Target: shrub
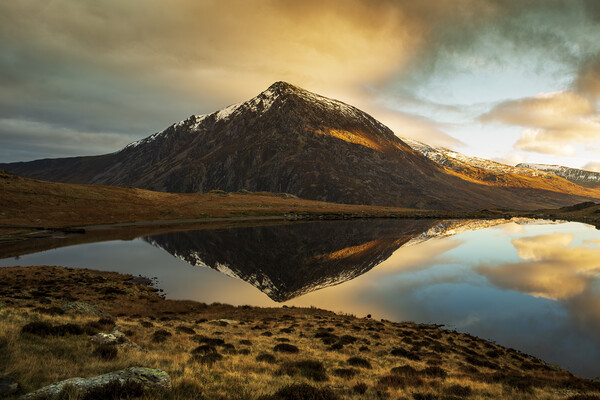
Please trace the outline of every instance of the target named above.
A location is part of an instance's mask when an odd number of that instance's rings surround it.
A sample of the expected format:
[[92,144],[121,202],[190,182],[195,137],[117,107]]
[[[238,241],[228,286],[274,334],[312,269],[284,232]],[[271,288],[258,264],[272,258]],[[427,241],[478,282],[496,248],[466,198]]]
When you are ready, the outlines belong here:
[[37,321],[29,323],[22,327],[21,331],[22,335],[24,333],[40,336],[43,337],[54,334],[54,329],[52,325],[46,322]]
[[298,347],[294,345],[287,343],[280,343],[275,346],[274,346],[273,350],[277,352],[290,353],[298,353],[299,351]]
[[168,331],[163,329],[161,329],[154,332],[152,338],[153,342],[158,343],[162,343],[166,341],[168,337],[172,336],[171,332]]
[[210,345],[204,344],[197,347],[191,351],[192,354],[199,355],[203,355],[211,353],[216,353],[217,351],[215,347]]
[[471,388],[467,386],[463,386],[458,384],[454,384],[446,388],[445,391],[446,394],[464,397],[470,396],[472,394],[472,390]]
[[316,388],[303,382],[302,384],[294,384],[283,387],[274,394],[270,396],[264,396],[259,399],[261,400],[338,400],[339,398],[336,394],[329,389],[325,388]]
[[358,339],[356,337],[349,335],[344,335],[339,338],[339,343],[343,344],[344,345],[351,344],[355,343]]
[[358,371],[352,368],[338,368],[333,371],[333,375],[340,377],[344,379],[350,379],[354,377],[356,375]]
[[212,366],[214,363],[223,359],[223,356],[220,354],[215,352],[213,353],[208,353],[202,356],[198,356],[194,357],[195,360],[202,364]]
[[367,391],[368,387],[369,386],[362,382],[357,384],[352,388],[354,392],[362,395],[363,394]]
[[398,356],[406,358],[410,360],[416,361],[420,361],[420,357],[416,352],[415,350],[411,351],[401,348],[393,348],[389,353],[393,356]]
[[118,350],[116,346],[107,344],[99,344],[93,352],[94,355],[99,358],[106,361],[112,360],[116,358],[118,353]]
[[372,368],[371,363],[366,359],[359,357],[352,357],[347,360],[348,364],[352,366],[369,369]]
[[202,343],[213,346],[221,346],[225,344],[225,343],[224,339],[220,338],[214,338],[202,336],[194,336],[193,339],[199,343]]
[[196,333],[194,329],[190,327],[184,326],[179,326],[176,328],[176,332],[188,334],[190,335],[194,335]]
[[391,369],[391,373],[395,375],[408,376],[416,376],[418,372],[417,371],[416,369],[408,365],[405,365],[401,366],[395,367]]
[[437,398],[437,396],[429,393],[414,393],[413,395],[413,399],[416,400],[436,400]]
[[443,379],[447,377],[447,372],[439,367],[435,366],[429,366],[431,367],[427,367],[422,371],[421,372],[422,374],[427,376],[430,377],[442,378]]
[[381,377],[378,382],[381,385],[388,387],[396,388],[400,388],[405,386],[405,382],[404,378],[398,375],[387,375],[382,377]]
[[64,336],[68,334],[73,335],[80,335],[85,333],[84,329],[80,325],[69,323],[65,324],[54,327],[54,334],[60,336]]
[[226,343],[222,345],[223,352],[224,352],[228,354],[236,354],[237,352],[235,346],[232,344]]
[[276,363],[276,358],[274,355],[267,353],[260,353],[260,354],[256,356],[256,361],[260,362],[264,362],[273,364]]
[[282,367],[278,372],[292,376],[298,373],[303,376],[309,379],[319,382],[328,380],[328,378],[325,367],[320,361],[314,360],[299,360],[301,361],[291,362],[285,363]]

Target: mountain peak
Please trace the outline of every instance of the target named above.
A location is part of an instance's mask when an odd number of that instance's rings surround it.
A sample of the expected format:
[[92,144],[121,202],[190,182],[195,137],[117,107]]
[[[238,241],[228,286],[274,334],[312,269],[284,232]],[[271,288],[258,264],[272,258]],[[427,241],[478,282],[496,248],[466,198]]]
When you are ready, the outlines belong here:
[[290,91],[294,91],[303,90],[298,87],[287,82],[283,81],[278,81],[271,84],[267,90],[267,91],[278,92]]

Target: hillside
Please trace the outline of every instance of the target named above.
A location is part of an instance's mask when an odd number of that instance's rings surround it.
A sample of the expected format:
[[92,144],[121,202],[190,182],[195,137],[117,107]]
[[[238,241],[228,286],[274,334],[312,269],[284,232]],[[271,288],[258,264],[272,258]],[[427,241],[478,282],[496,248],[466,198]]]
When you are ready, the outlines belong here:
[[307,199],[349,204],[377,205],[448,210],[471,210],[483,207],[504,207],[524,209],[566,206],[600,197],[600,192],[575,186],[537,185],[528,179],[514,176],[461,174],[437,164],[408,146],[389,129],[365,113],[347,104],[318,95],[284,82],[277,82],[254,98],[210,114],[190,117],[144,139],[129,145],[115,153],[98,156],[40,160],[22,163],[0,164],[2,168],[22,176],[58,182],[128,186],[166,192],[206,193],[212,190],[265,192],[285,192]]
[[0,171],[0,230],[39,227],[52,228],[145,221],[171,221],[191,219],[230,218],[281,216],[289,213],[307,215],[345,214],[349,216],[353,214],[374,216],[409,211],[396,208],[336,204],[304,200],[285,194],[257,193],[236,193],[214,192],[203,194],[174,194],[137,189],[92,185],[65,184],[41,181],[19,177]]
[[579,169],[556,165],[522,163],[517,165],[517,167],[533,169],[556,175],[582,186],[591,187],[600,187],[600,173],[596,172]]
[[[487,185],[509,187],[525,187],[594,197],[598,197],[600,182],[600,174],[588,171],[578,170],[565,167],[553,166],[556,168],[536,168],[534,164],[520,164],[512,166],[486,159],[470,156],[442,147],[435,147],[410,139],[401,139],[431,160],[447,168],[467,180],[475,181],[481,184]],[[561,174],[555,171],[570,171],[572,172]]]

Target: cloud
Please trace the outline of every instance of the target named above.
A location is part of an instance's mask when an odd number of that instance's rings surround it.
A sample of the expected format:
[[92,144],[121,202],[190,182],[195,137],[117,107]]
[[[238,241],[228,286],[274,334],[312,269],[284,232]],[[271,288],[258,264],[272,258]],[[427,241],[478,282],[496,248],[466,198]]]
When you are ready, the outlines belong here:
[[539,129],[529,129],[522,132],[521,136],[518,141],[514,144],[514,148],[525,151],[546,154],[566,156],[572,156],[576,154],[575,148],[570,145],[564,145],[563,143],[554,141],[545,137],[548,136],[546,131]]
[[535,296],[556,300],[567,300],[577,296],[589,290],[592,284],[600,274],[600,249],[589,247],[572,247],[574,236],[569,234],[556,234],[513,239],[512,243],[519,255],[524,261],[515,263],[509,263],[495,267],[479,266],[474,269],[489,279],[495,285]]
[[34,121],[0,118],[0,148],[5,150],[16,143],[19,147],[27,149],[27,153],[16,153],[0,149],[0,155],[4,159],[10,161],[18,161],[24,156],[28,158],[42,158],[55,156],[68,156],[91,155],[95,152],[81,153],[87,149],[93,149],[93,151],[99,151],[109,152],[116,148],[121,148],[133,140],[122,134],[111,132],[88,132],[75,130],[60,126],[55,126]]
[[580,68],[576,79],[574,83],[574,86],[577,91],[593,99],[598,99],[600,96],[600,53],[594,58],[592,58],[583,64]]
[[585,170],[593,171],[597,172],[600,172],[600,162],[590,162],[583,166],[584,171]]
[[[99,2],[55,0],[41,4],[36,0],[0,1],[0,118],[33,121],[78,132],[111,132],[134,138],[146,136],[192,114],[211,112],[232,103],[248,99],[278,80],[284,80],[351,104],[368,104],[367,109],[402,135],[445,145],[460,145],[458,141],[444,132],[443,126],[429,118],[387,110],[363,89],[392,83],[401,88],[421,85],[428,76],[456,72],[448,65],[453,62],[465,70],[480,62],[504,63],[513,56],[532,51],[541,52],[555,60],[579,60],[579,52],[590,54],[589,48],[596,46],[594,26],[586,23],[595,16],[592,5],[589,14],[583,13],[581,5],[558,0],[531,1],[503,0],[423,0],[418,2],[407,0],[308,0],[296,3],[282,0],[232,1],[156,0],[106,0]],[[82,152],[105,151],[103,147],[88,143]],[[13,150],[23,149],[20,143],[4,141]],[[39,140],[52,144],[50,136]]]
[[574,144],[600,142],[600,117],[597,113],[594,104],[587,98],[572,91],[557,92],[544,94],[522,99],[506,101],[496,105],[487,113],[479,117],[483,123],[499,122],[511,125],[526,127],[518,141],[514,144],[514,148],[521,150],[546,154],[563,155],[570,156],[576,153]]

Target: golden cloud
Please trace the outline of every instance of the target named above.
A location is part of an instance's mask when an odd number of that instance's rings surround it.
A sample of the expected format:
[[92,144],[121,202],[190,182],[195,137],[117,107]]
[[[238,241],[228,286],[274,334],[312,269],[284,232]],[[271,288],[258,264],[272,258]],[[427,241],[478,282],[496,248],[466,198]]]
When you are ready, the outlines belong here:
[[495,285],[535,296],[556,300],[565,300],[570,299],[587,291],[600,273],[600,249],[591,247],[571,247],[574,238],[573,234],[558,234],[544,235],[513,240],[512,243],[519,255],[525,261],[515,263],[505,264],[497,267],[481,266],[475,268],[475,270],[485,276]]
[[589,98],[572,91],[553,92],[532,97],[504,102],[497,105],[489,112],[480,117],[481,122],[500,122],[511,125],[526,127],[518,141],[514,144],[514,148],[526,151],[567,156],[574,155],[575,151],[573,144],[582,143],[595,143],[600,142],[600,117],[597,113],[594,105]]

